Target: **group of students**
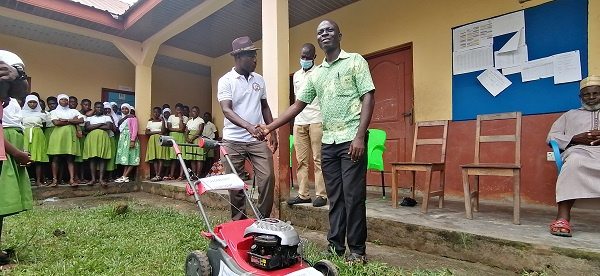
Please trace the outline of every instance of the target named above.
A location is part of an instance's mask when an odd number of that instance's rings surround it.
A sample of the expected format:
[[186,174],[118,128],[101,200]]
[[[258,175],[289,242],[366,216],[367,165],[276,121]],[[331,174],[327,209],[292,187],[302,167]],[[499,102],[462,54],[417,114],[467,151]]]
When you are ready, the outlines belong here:
[[[45,102],[39,99],[39,94],[34,92],[24,98],[21,104],[16,100],[4,109],[3,127],[9,131],[21,131],[24,135],[24,150],[30,154],[33,165],[31,170],[35,172],[35,185],[45,185],[54,187],[60,184],[65,164],[68,174],[68,184],[74,186],[81,184],[106,186],[108,182],[126,183],[135,167],[140,164],[140,144],[137,135],[139,129],[134,107],[125,102],[120,107],[114,102],[91,102],[88,98],[81,101],[81,108],[77,110],[79,103],[76,97],[64,94],[48,97]],[[146,125],[145,133],[150,136],[145,161],[153,164],[153,181],[168,180],[184,180],[184,173],[178,162],[171,162],[177,158],[172,148],[160,146],[158,142],[160,135],[170,135],[179,143],[197,143],[201,137],[216,139],[218,131],[216,127],[211,121],[213,116],[207,111],[201,118],[199,109],[196,105],[190,109],[178,103],[173,114],[167,103],[161,108],[155,107],[151,118]],[[214,156],[214,151],[204,152],[202,148],[182,147],[183,157],[196,175],[202,175],[205,160],[211,161]],[[49,162],[52,180],[46,183],[45,170]],[[122,172],[121,176],[115,179],[116,171]],[[162,171],[170,166],[168,171]]]
[[[184,170],[182,169],[172,148],[160,146],[158,138],[162,135],[167,135],[172,136],[177,143],[190,143],[197,144],[199,139],[204,138],[214,139],[218,137],[218,131],[216,127],[212,122],[212,114],[206,111],[201,117],[199,107],[195,106],[191,108],[178,103],[172,112],[169,105],[165,104],[162,108],[158,107],[153,107],[152,117],[147,124],[145,132],[149,137],[145,161],[151,163],[153,168],[151,181],[172,180],[184,180]],[[182,152],[182,156],[194,174],[200,176],[205,174],[205,169],[210,167],[214,158],[214,150],[207,150],[197,147],[180,147]]]
[[[76,109],[79,104],[77,97],[64,94],[48,97],[45,102],[39,99],[39,94],[34,92],[24,98],[21,105],[14,99],[14,103],[4,109],[3,127],[9,131],[24,132],[24,150],[30,153],[35,171],[35,185],[46,185],[54,187],[61,183],[65,164],[68,174],[68,184],[74,186],[81,184],[94,185],[98,183],[103,186],[107,185],[107,180],[111,181],[118,165],[122,165],[122,175],[114,181],[120,183],[129,181],[129,177],[134,167],[138,166],[140,161],[140,147],[137,135],[138,131],[138,124],[134,108],[125,102],[120,108],[113,102],[95,102],[92,107],[92,102],[88,99],[81,100],[81,110]],[[47,163],[51,164],[50,168],[52,179],[49,183],[45,181],[45,168]],[[92,180],[86,180],[85,168],[89,166],[89,175]],[[105,178],[106,171],[111,175]]]

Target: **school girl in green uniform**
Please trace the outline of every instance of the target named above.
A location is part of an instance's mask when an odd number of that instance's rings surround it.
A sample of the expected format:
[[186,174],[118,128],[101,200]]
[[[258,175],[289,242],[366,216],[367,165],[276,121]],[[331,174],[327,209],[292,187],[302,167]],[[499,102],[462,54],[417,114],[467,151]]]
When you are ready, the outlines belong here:
[[67,94],[61,94],[57,96],[58,101],[58,105],[56,109],[50,112],[50,116],[52,123],[55,127],[50,136],[48,143],[48,155],[50,155],[52,160],[52,172],[53,178],[52,182],[49,186],[54,187],[58,185],[58,177],[59,163],[61,160],[66,161],[69,174],[69,185],[76,186],[74,171],[74,158],[81,154],[81,150],[76,128],[83,120],[78,110],[69,108],[68,104],[69,98]]
[[28,95],[25,99],[25,103],[21,111],[21,114],[23,118],[23,124],[25,128],[24,145],[25,149],[31,154],[31,158],[34,162],[36,178],[35,186],[39,186],[42,185],[42,171],[43,163],[48,163],[49,159],[47,153],[47,143],[46,138],[42,129],[44,122],[46,122],[48,117],[46,113],[42,113],[38,98],[34,95]]
[[116,155],[116,164],[122,165],[124,166],[123,175],[114,181],[118,183],[125,183],[129,182],[129,175],[134,168],[139,165],[140,159],[140,148],[139,141],[137,137],[138,127],[138,122],[136,117],[132,114],[133,108],[128,103],[124,103],[121,107],[122,118],[119,121],[119,129],[120,133]]
[[159,145],[159,138],[165,131],[165,127],[161,118],[161,107],[154,107],[152,113],[152,117],[147,123],[145,130],[145,135],[149,136],[149,139],[147,145],[145,160],[147,162],[152,163],[154,171],[154,176],[149,180],[154,181],[158,181],[162,180],[161,176],[163,170],[164,162],[168,157],[168,148]]
[[117,137],[116,139],[118,129],[117,124],[119,119],[115,112],[114,112],[112,108],[112,104],[108,102],[104,102],[103,105],[104,115],[109,116],[113,123],[111,128],[108,133],[110,139],[111,151],[111,157],[106,166],[106,170],[108,173],[109,182],[112,182],[114,179],[114,173],[112,173],[116,170],[115,157],[116,159]]
[[[179,105],[175,109],[175,114],[168,117],[167,124],[167,128],[170,132],[169,131],[169,135],[173,137],[176,143],[185,143],[185,135],[184,137],[185,125],[188,121],[188,117],[184,116],[182,109]],[[180,168],[179,176],[176,180],[180,181],[184,180],[184,173],[181,167],[178,162],[174,161],[171,166],[170,177],[174,179],[176,168]],[[169,155],[170,159],[175,160],[177,159],[173,148],[169,148]],[[181,148],[183,154],[185,155],[185,148]]]
[[[29,154],[23,152],[23,138],[22,129],[16,128],[2,129],[7,115],[10,122],[11,118],[18,119],[21,115],[21,110],[17,101],[13,98],[23,98],[28,86],[27,76],[24,72],[24,65],[21,59],[15,54],[11,52],[0,50],[0,123],[0,167],[0,240],[1,238],[3,222],[4,217],[16,214],[22,211],[28,210],[33,207],[33,201],[31,187],[26,169],[23,166],[31,163]],[[4,251],[0,251],[0,266],[9,262],[8,254]],[[5,108],[9,109],[5,113]]]
[[[91,181],[86,184],[89,185],[93,185],[98,181],[101,186],[106,186],[106,182],[104,180],[104,175],[107,163],[113,155],[111,143],[108,132],[113,128],[113,123],[112,118],[104,114],[104,105],[100,102],[96,102],[94,105],[94,115],[86,118],[85,127],[88,132],[83,149],[83,159],[89,161],[91,174]],[[96,178],[96,171],[98,171],[98,178]]]
[[[200,112],[198,106],[193,106],[190,113],[191,117],[188,121],[186,125],[185,135],[185,139],[187,143],[197,144],[202,135],[204,127],[204,120],[199,116]],[[184,159],[190,161],[192,170],[196,176],[200,177],[203,167],[203,163],[205,159],[205,152],[203,148],[197,147],[186,147],[185,152]]]

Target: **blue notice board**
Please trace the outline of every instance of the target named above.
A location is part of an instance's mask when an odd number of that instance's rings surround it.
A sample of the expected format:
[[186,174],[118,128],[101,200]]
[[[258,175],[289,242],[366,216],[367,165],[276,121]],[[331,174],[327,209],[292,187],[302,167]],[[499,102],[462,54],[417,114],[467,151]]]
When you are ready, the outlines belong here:
[[116,102],[120,108],[123,103],[127,103],[135,107],[135,92],[130,91],[126,91],[114,89],[102,88],[102,101],[111,102]]
[[[555,85],[552,77],[523,83],[520,73],[505,76],[513,83],[494,98],[480,83],[476,77],[484,71],[477,71],[452,77],[452,119],[456,121],[476,119],[476,115],[483,114],[520,111],[525,115],[561,112],[581,106],[578,96],[579,90],[579,82],[574,82]],[[588,0],[557,0],[524,10],[525,24],[525,35],[529,60],[533,60],[551,56],[556,54],[578,50],[580,51],[582,78],[588,77]],[[493,37],[493,50],[497,51],[511,38],[514,33]]]

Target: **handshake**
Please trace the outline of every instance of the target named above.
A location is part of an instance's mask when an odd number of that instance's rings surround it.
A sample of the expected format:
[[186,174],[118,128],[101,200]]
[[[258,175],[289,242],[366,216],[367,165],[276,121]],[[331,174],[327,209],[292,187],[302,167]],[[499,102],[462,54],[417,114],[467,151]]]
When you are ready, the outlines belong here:
[[[259,124],[255,125],[249,125],[244,128],[253,136],[251,137],[253,137],[260,141],[265,140],[267,135],[272,132],[271,131],[272,130],[269,130],[267,125],[263,124]],[[271,135],[276,135],[276,132],[273,132],[274,134]]]
[[273,154],[278,149],[277,132],[273,130],[273,131],[269,130],[268,126],[264,124],[259,124],[257,125],[249,125],[244,128],[253,136],[251,137],[253,137],[260,141],[262,141],[266,139],[266,135],[271,134],[271,138],[268,140],[268,144]]

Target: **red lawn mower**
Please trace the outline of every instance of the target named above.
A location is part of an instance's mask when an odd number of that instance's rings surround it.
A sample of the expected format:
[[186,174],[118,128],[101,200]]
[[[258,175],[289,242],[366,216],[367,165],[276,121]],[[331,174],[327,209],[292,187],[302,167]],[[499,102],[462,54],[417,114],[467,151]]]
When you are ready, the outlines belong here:
[[[207,276],[212,275],[227,276],[231,275],[298,276],[339,276],[336,265],[327,260],[320,260],[311,266],[309,262],[303,258],[303,245],[297,232],[292,225],[275,218],[263,218],[248,194],[246,186],[240,178],[234,168],[224,145],[219,142],[204,138],[200,139],[198,144],[177,144],[171,136],[161,136],[159,140],[160,145],[173,148],[184,172],[188,183],[186,189],[189,195],[193,195],[208,229],[208,233],[203,230],[202,235],[211,241],[206,252],[200,251],[191,252],[187,257],[185,267],[186,275],[192,275]],[[200,199],[200,195],[210,190],[240,190],[244,192],[249,204],[257,219],[247,219],[223,223],[212,228]],[[213,176],[200,179],[188,169],[182,157],[180,146],[197,147],[208,149],[220,148],[221,153],[233,170],[232,174]]]

